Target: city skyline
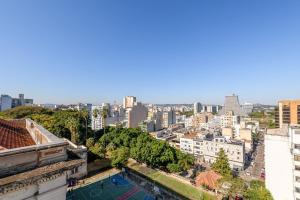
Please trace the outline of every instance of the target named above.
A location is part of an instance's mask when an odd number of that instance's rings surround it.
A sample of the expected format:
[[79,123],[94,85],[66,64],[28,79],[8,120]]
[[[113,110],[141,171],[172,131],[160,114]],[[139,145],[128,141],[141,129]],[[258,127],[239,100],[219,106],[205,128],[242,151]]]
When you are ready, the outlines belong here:
[[292,1],[283,3],[254,1],[248,2],[210,2],[156,1],[146,2],[132,1],[128,2],[96,1],[85,3],[78,1],[51,1],[46,2],[32,1],[14,3],[8,1],[0,3],[0,21],[2,28],[0,35],[0,64],[1,68],[0,93],[15,96],[19,93],[24,93],[28,97],[34,98],[36,103],[46,103],[69,104],[81,102],[121,102],[124,96],[133,95],[143,102],[156,103],[190,103],[197,102],[222,105],[225,97],[234,93],[239,95],[241,103],[248,102],[276,105],[278,99],[299,99],[291,85],[299,85],[298,78],[300,62],[298,57],[300,50],[299,1]]

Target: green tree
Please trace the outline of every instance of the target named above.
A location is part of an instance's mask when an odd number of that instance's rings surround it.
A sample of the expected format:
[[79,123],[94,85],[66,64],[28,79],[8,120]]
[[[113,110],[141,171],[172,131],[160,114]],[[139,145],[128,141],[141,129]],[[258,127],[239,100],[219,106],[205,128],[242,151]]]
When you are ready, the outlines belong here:
[[180,166],[178,165],[180,164],[174,163],[169,163],[167,166],[168,171],[172,173],[180,172],[181,170]]
[[94,109],[93,111],[93,115],[94,121],[93,119],[94,127],[95,127],[96,120],[94,119],[98,118],[98,117],[100,113],[99,109]]
[[106,120],[108,116],[108,109],[105,105],[102,109],[100,115],[101,113],[102,122],[103,126],[102,124],[103,131],[104,129],[104,133],[105,135],[106,121]]
[[89,113],[87,109],[84,109],[80,111],[80,114],[83,119],[84,119],[85,123],[85,144],[87,142],[87,138],[88,126]]
[[177,153],[178,157],[178,163],[181,169],[182,170],[186,171],[187,170],[191,168],[191,167],[194,163],[194,157],[190,155],[180,152]]
[[129,148],[127,147],[122,147],[120,148],[119,148],[113,151],[112,154],[111,158],[112,162],[112,166],[116,167],[120,167],[125,165],[127,162],[130,154],[129,152]]
[[271,194],[265,187],[264,183],[260,181],[255,180],[250,182],[250,186],[245,192],[244,197],[248,200],[273,200],[273,198]]
[[99,143],[95,143],[95,145],[89,148],[90,152],[91,152],[95,155],[100,158],[104,158],[105,156],[105,148],[102,147]]
[[73,117],[69,117],[66,122],[66,127],[70,130],[71,134],[71,140],[74,144],[78,144],[80,136],[79,138],[79,121],[78,119]]
[[218,151],[218,156],[216,160],[212,165],[211,168],[220,174],[224,176],[231,176],[232,174],[232,172],[229,163],[228,158],[223,149],[220,149],[219,153]]

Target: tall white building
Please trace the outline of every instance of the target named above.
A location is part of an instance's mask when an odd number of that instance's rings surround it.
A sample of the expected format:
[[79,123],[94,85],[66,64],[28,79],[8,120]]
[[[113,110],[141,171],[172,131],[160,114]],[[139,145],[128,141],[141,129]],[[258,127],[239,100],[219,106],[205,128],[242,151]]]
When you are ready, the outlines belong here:
[[194,114],[200,113],[202,109],[202,107],[201,103],[197,102],[195,102],[194,105]]
[[267,189],[269,189],[272,195],[275,200],[300,200],[300,126],[292,126],[288,127],[287,125],[279,129],[272,129],[268,130],[265,136],[265,181]]
[[126,108],[131,108],[135,105],[137,101],[136,102],[136,97],[132,96],[127,96],[123,98],[123,106],[126,110]]

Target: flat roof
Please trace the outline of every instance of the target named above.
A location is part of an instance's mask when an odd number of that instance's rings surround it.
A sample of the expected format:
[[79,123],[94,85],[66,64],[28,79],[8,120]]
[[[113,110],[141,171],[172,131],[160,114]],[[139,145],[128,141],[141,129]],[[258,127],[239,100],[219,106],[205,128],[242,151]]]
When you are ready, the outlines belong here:
[[287,138],[288,134],[288,127],[286,126],[285,128],[285,126],[281,128],[271,129],[267,129],[267,131],[266,135],[282,136],[286,136]]

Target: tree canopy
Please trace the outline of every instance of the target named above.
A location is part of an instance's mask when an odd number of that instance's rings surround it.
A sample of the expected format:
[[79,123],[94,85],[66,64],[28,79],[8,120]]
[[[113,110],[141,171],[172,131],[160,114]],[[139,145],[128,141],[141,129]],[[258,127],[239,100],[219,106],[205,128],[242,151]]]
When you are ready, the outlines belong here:
[[223,176],[230,176],[232,175],[232,171],[229,164],[228,158],[223,149],[220,149],[219,153],[218,151],[218,156],[216,160],[212,165],[212,169],[214,170]]

